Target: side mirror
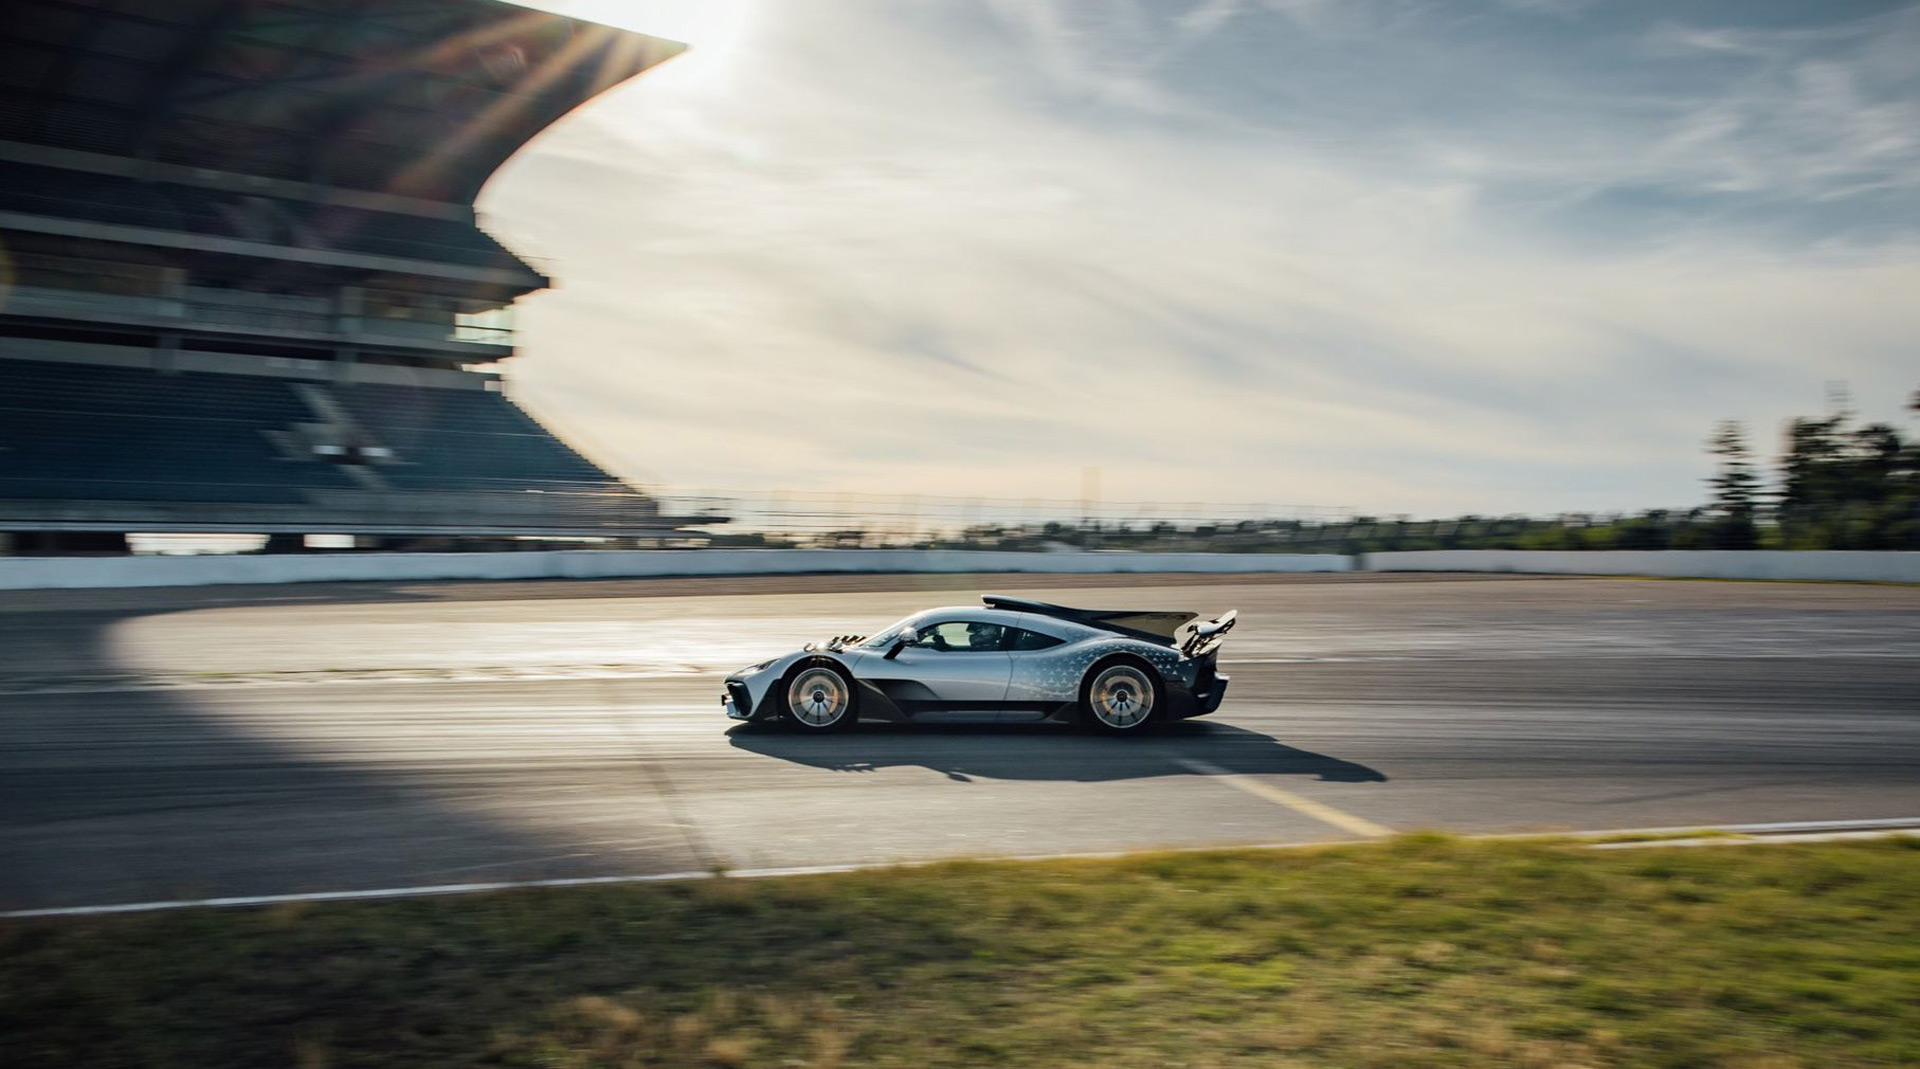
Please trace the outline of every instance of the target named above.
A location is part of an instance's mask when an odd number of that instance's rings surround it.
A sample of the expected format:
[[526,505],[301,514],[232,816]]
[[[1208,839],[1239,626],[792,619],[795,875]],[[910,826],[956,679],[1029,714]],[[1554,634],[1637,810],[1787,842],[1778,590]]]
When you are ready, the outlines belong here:
[[910,628],[901,632],[896,638],[885,655],[884,659],[892,660],[906,647],[918,641],[919,635],[915,629]]

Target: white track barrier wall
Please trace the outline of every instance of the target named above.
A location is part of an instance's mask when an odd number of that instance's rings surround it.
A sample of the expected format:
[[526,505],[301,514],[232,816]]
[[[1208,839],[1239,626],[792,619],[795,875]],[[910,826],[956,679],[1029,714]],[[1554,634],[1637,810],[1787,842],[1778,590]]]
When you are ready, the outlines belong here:
[[361,581],[588,579],[643,577],[859,573],[917,573],[1017,572],[1071,574],[1143,572],[1178,573],[1341,572],[1353,571],[1353,559],[1338,554],[1092,553],[1013,552],[946,550],[706,550],[576,551],[490,553],[368,553],[154,557],[0,558],[0,589],[110,588]]
[[1504,572],[1540,574],[1615,575],[1741,579],[1783,579],[1920,583],[1920,552],[1866,551],[1547,551],[1443,550],[1366,554],[1363,566],[1370,571]]
[[[423,554],[356,553],[266,556],[0,558],[0,590],[153,587],[312,582],[577,579],[836,573],[1035,573],[1078,574],[1144,572],[1211,574],[1294,572],[1345,572],[1357,570],[1354,558],[1333,554],[1089,553],[884,550],[653,550]],[[1825,580],[1920,583],[1920,553],[1849,551],[1453,551],[1370,553],[1359,564],[1364,570]]]

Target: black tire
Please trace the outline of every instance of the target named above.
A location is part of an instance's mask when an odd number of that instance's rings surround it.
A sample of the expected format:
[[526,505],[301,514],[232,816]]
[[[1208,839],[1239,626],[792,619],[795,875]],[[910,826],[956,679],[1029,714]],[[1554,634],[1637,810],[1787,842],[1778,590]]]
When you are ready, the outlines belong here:
[[1091,667],[1082,681],[1080,707],[1083,723],[1099,732],[1118,735],[1142,735],[1162,717],[1166,702],[1164,685],[1156,670],[1139,658],[1122,655],[1106,659]]
[[843,667],[830,659],[816,658],[797,663],[782,680],[776,693],[786,723],[800,732],[822,734],[847,730],[858,722],[858,693],[852,679]]

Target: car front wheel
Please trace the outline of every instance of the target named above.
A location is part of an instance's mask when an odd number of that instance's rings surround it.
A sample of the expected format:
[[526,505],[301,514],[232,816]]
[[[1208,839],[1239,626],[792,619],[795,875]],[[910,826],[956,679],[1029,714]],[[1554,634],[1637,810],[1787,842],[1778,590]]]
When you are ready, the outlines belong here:
[[804,731],[821,733],[845,729],[855,721],[853,687],[850,679],[837,667],[824,664],[803,665],[788,681],[785,694],[789,718],[796,727]]

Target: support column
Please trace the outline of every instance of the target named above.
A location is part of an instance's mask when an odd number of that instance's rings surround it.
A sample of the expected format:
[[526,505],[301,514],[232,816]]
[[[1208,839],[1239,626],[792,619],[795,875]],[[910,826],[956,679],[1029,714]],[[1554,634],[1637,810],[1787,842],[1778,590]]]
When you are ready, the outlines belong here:
[[357,362],[358,348],[352,341],[360,336],[365,306],[365,291],[359,286],[342,286],[337,290],[335,300],[335,333],[347,342],[336,347],[334,357],[334,380],[339,383],[348,383],[354,380]]

